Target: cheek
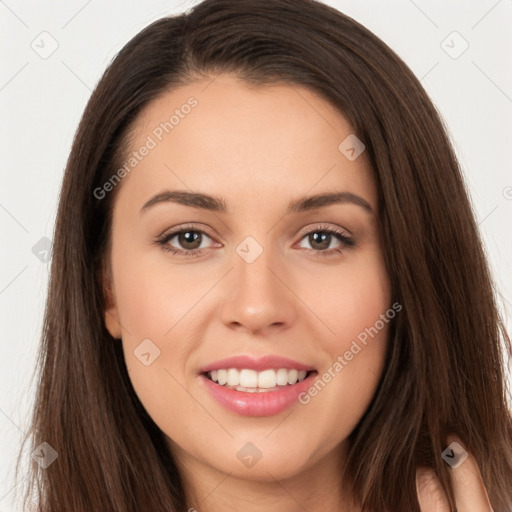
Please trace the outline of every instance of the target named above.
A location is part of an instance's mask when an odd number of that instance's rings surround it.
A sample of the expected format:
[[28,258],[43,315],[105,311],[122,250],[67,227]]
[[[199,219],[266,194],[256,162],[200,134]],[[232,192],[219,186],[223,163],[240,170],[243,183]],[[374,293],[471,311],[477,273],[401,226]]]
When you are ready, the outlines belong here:
[[151,259],[134,251],[130,255],[122,257],[121,252],[113,254],[114,275],[117,304],[123,331],[122,344],[127,371],[137,396],[155,422],[172,430],[176,417],[175,412],[198,415],[202,412],[195,409],[197,404],[187,395],[181,384],[185,382],[186,362],[191,351],[197,342],[193,338],[194,329],[199,330],[198,301],[211,286],[211,272],[185,272],[183,267],[177,267],[171,273],[166,258]]
[[197,268],[192,272],[186,271],[184,266],[176,266],[173,270],[165,257],[149,258],[142,255],[133,254],[131,257],[119,258],[115,280],[117,303],[121,318],[124,322],[127,333],[135,333],[139,336],[164,340],[172,338],[174,329],[193,309],[201,297],[211,286],[211,270]]
[[329,328],[330,336],[326,334],[323,338],[324,348],[332,355],[339,354],[341,350],[348,350],[351,340],[364,333],[378,322],[379,330],[383,328],[380,321],[381,316],[391,307],[391,294],[388,274],[379,251],[365,253],[347,264],[317,276],[314,281],[316,286],[311,287],[311,280],[305,281],[303,294],[309,296],[308,301],[314,305],[314,309]]
[[348,436],[365,412],[374,395],[380,379],[386,355],[390,325],[396,313],[392,307],[389,280],[383,261],[378,253],[369,253],[367,258],[362,258],[345,272],[340,268],[339,272],[331,273],[329,279],[324,281],[324,293],[317,292],[311,300],[316,306],[320,316],[330,328],[322,338],[322,351],[327,354],[315,384],[309,390],[302,403],[311,410],[307,413],[316,418],[316,424],[325,426],[324,436],[334,440],[344,436]]

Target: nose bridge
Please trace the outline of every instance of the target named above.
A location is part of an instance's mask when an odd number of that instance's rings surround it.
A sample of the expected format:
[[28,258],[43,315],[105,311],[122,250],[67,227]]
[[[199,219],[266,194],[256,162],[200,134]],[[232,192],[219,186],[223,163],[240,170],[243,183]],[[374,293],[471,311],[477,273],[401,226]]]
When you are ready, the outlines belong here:
[[234,263],[237,282],[236,288],[240,295],[246,295],[252,297],[252,301],[260,301],[265,302],[272,301],[274,296],[281,293],[277,288],[279,284],[276,279],[270,268],[275,267],[278,256],[272,248],[268,237],[265,238],[265,247],[254,237],[249,235],[239,243],[235,250],[237,256]]
[[251,331],[260,330],[272,324],[288,324],[293,320],[295,309],[292,295],[276,275],[280,274],[279,256],[270,246],[269,237],[265,237],[266,247],[253,236],[247,236],[235,247],[234,262],[234,267],[231,278],[231,285],[232,289],[223,306],[223,321],[227,324],[241,324]]

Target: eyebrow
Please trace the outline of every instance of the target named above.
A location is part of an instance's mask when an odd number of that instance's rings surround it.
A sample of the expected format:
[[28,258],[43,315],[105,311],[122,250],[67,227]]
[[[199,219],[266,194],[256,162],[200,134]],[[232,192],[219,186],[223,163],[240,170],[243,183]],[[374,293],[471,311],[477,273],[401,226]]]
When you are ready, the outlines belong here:
[[[215,212],[226,213],[230,213],[224,200],[218,197],[196,192],[166,190],[156,195],[144,204],[141,210],[141,214],[158,204],[171,202],[191,207]],[[373,209],[367,201],[358,195],[348,192],[334,192],[330,193],[323,193],[304,197],[289,204],[286,211],[287,215],[293,213],[303,212],[329,206],[336,204],[353,204],[359,206],[370,214],[373,213]]]

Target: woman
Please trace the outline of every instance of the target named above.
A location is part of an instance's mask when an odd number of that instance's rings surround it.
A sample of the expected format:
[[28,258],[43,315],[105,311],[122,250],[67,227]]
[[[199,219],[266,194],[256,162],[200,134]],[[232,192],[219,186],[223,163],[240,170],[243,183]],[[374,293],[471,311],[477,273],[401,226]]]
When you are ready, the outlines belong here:
[[38,448],[45,463],[33,465],[32,485],[40,511],[222,510],[477,511],[503,512],[512,510],[512,422],[507,408],[502,341],[507,351],[511,345],[497,311],[490,276],[459,168],[437,112],[414,75],[388,47],[365,28],[332,8],[309,0],[206,0],[184,15],[162,19],[147,27],[125,46],[106,71],[88,103],[66,168],[54,237],[53,260],[41,352],[41,377],[33,423],[33,449]]

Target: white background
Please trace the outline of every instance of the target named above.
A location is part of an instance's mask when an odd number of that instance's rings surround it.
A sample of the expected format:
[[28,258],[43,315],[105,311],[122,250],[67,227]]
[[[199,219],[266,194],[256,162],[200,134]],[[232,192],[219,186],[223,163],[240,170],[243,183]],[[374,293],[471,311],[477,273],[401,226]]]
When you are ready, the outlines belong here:
[[[41,1],[1,0],[0,5],[0,184],[0,238],[1,246],[0,291],[0,512],[19,510],[13,503],[13,466],[19,444],[27,429],[34,389],[31,381],[42,322],[49,265],[34,255],[32,249],[44,237],[51,239],[63,170],[80,117],[93,88],[111,59],[141,29],[161,16],[183,10],[197,3],[192,1],[121,1],[77,0]],[[512,69],[510,65],[512,45],[512,0],[429,0],[332,0],[327,2],[349,15],[373,31],[401,56],[419,78],[443,116],[464,170],[503,306],[509,317],[512,306],[512,239],[510,232],[512,213]],[[45,60],[31,46],[47,51],[58,43],[56,51]],[[444,49],[454,54],[463,48],[464,39],[470,47],[456,59],[452,58]]]

